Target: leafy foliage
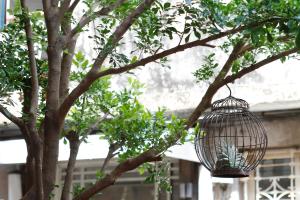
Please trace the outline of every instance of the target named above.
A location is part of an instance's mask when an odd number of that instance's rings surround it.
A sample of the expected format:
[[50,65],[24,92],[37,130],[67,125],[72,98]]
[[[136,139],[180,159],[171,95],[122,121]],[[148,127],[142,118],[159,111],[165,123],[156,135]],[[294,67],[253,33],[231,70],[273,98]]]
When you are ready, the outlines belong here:
[[169,177],[170,169],[170,162],[169,162],[166,160],[163,161],[158,163],[153,164],[146,164],[143,166],[139,168],[146,167],[147,170],[149,174],[145,181],[147,183],[157,183],[159,187],[160,190],[165,191],[171,192],[172,191],[172,187],[170,183],[170,175]]
[[215,60],[215,54],[213,53],[204,58],[204,63],[201,68],[200,68],[194,72],[194,76],[196,77],[198,81],[208,80],[209,79],[214,75],[214,71],[213,70],[218,67],[218,65]]
[[[188,133],[184,129],[184,121],[173,115],[169,118],[163,108],[153,113],[147,110],[137,99],[141,92],[143,86],[136,79],[128,78],[128,86],[118,91],[111,90],[111,77],[106,77],[95,82],[85,94],[78,99],[68,115],[66,123],[67,127],[66,132],[71,130],[77,132],[83,141],[88,134],[94,133],[98,134],[100,138],[108,141],[110,145],[114,145],[116,154],[118,154],[119,161],[125,161],[126,159],[134,157],[147,150],[153,148],[165,150],[172,142],[166,138],[175,138],[177,134],[184,133],[180,142],[184,143]],[[158,182],[162,189],[169,191],[171,189],[168,178],[168,164],[163,162],[159,166],[145,165],[144,169],[148,171],[149,175],[145,182]],[[71,80],[76,81],[81,79],[85,75],[85,70],[89,68],[89,61],[84,57],[83,53],[79,52],[74,57],[73,63],[78,70],[72,71]],[[98,173],[103,177],[103,172]]]
[[[18,92],[20,95],[20,99],[23,104],[28,104],[28,94],[30,90],[30,78],[28,54],[26,42],[26,38],[24,28],[24,18],[17,5],[14,10],[14,19],[13,23],[9,23],[0,33],[0,43],[1,41],[0,50],[0,73],[1,81],[0,85],[1,91],[0,99],[4,102],[10,102],[11,96],[14,92]],[[43,14],[38,11],[29,14],[34,32],[33,38],[32,38],[35,43],[37,68],[38,68],[39,78],[41,89],[41,102],[44,102],[45,93],[45,89],[47,82],[47,62],[44,55],[47,43],[47,36],[46,29],[43,22]],[[43,103],[41,103],[41,112],[43,109]]]
[[[130,78],[128,81],[128,86],[120,91],[115,91],[111,89],[110,77],[106,77],[95,82],[85,94],[78,99],[72,108],[67,118],[67,124],[68,128],[76,132],[80,135],[84,137],[92,131],[98,132],[102,138],[108,140],[110,144],[118,145],[119,156],[120,160],[125,160],[153,147],[164,149],[165,146],[169,145],[166,139],[183,131],[184,127],[184,121],[173,116],[169,119],[166,114],[164,109],[160,109],[154,113],[149,112],[137,99],[141,92],[142,85],[136,80]],[[72,73],[72,81],[80,80],[85,73],[84,71],[88,68],[89,64],[88,60],[86,60],[81,52],[75,55],[73,62],[78,69]]]
[[[242,69],[250,66],[258,61],[260,57],[267,57],[286,50],[298,45],[299,41],[299,19],[300,3],[297,1],[287,1],[283,0],[273,1],[254,1],[234,0],[227,3],[222,3],[222,1],[209,0],[207,1],[202,1],[202,5],[204,5],[205,11],[213,23],[215,29],[220,31],[246,24],[254,24],[268,19],[269,21],[257,27],[247,29],[237,34],[228,36],[227,40],[222,41],[220,46],[218,47],[226,53],[229,53],[238,41],[244,40],[246,43],[247,50],[233,62],[231,69],[231,73],[235,74]],[[213,71],[218,67],[214,64],[216,62],[214,57],[206,57],[203,61],[204,63],[194,74],[198,81],[208,80],[209,78],[213,77]],[[286,61],[285,56],[280,61]]]

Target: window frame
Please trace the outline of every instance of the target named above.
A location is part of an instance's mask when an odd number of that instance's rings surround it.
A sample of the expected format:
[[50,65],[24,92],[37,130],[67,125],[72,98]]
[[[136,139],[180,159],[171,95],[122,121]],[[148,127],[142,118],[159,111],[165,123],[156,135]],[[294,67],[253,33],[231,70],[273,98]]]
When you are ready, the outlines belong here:
[[[276,150],[268,151],[264,159],[265,160],[285,159],[286,158],[290,159],[290,162],[280,163],[272,163],[266,164],[262,163],[257,167],[254,175],[255,187],[255,200],[261,200],[260,194],[264,197],[264,199],[273,200],[275,195],[276,199],[281,196],[282,197],[288,195],[291,200],[300,200],[300,151],[296,149],[287,149],[285,150]],[[286,166],[290,167],[290,174],[283,175],[265,176],[261,176],[260,172],[261,168],[273,167],[281,167]],[[259,185],[260,181],[264,180],[269,180],[271,184],[268,188],[261,189]],[[289,179],[290,183],[289,187],[283,188],[285,187],[280,187],[280,181],[283,181],[285,179]]]

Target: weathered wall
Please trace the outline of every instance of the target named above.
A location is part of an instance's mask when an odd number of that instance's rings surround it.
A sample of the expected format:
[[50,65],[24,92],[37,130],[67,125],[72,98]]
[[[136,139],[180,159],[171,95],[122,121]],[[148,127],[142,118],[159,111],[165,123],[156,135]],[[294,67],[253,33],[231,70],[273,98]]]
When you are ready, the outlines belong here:
[[[146,90],[141,100],[145,103],[145,105],[153,110],[157,108],[157,106],[163,106],[171,110],[194,108],[198,104],[206,89],[208,84],[204,82],[200,84],[196,82],[192,74],[197,68],[201,66],[203,56],[207,54],[208,48],[195,48],[195,49],[180,53],[170,57],[171,61],[170,63],[171,69],[163,68],[153,65],[142,70],[137,70],[136,73],[140,76],[137,76],[142,82],[146,84]],[[283,64],[280,62],[275,62],[247,75],[233,84],[230,84],[231,89],[234,96],[245,99],[252,105],[260,103],[270,103],[280,101],[300,100],[300,91],[298,88],[300,81],[297,74],[300,74],[299,61],[289,61]],[[214,100],[225,97],[229,94],[227,88],[223,88],[215,95]],[[224,61],[224,57],[220,56],[218,60],[221,65]]]
[[295,115],[285,116],[284,115],[278,116],[268,117],[266,116],[263,121],[264,125],[266,129],[269,140],[268,139],[269,147],[269,148],[273,148],[296,147],[300,147],[300,114],[293,114]]
[[[198,47],[178,53],[169,57],[169,64],[170,68],[164,68],[156,64],[151,64],[133,71],[136,75],[135,77],[145,84],[145,94],[139,99],[151,110],[155,110],[159,107],[165,107],[172,111],[193,108],[198,104],[205,91],[208,86],[208,82],[197,83],[192,73],[202,65],[204,56],[213,52],[217,54],[218,62],[221,67],[227,56],[216,48]],[[264,102],[265,103],[280,101],[300,100],[300,91],[297,86],[300,85],[300,80],[298,76],[300,69],[298,66],[299,61],[295,60],[284,63],[278,62],[272,63],[256,71],[249,74],[241,79],[236,81],[231,87],[234,96],[247,100],[251,105]],[[87,37],[93,34],[96,22],[90,24],[88,32],[80,37],[78,43],[79,50],[85,52],[88,57],[93,58],[96,56],[94,51],[95,43]],[[121,46],[122,52],[129,52],[133,47],[132,34],[127,34],[122,41],[125,45]],[[125,85],[127,78],[124,76],[116,76],[113,83],[115,88],[119,88]],[[32,9],[40,9],[42,6],[40,0],[31,0],[27,1]],[[213,99],[223,98],[229,94],[226,88],[222,88]],[[165,48],[170,48],[178,45],[178,40],[171,43],[166,44]],[[79,18],[82,14],[82,6],[76,10],[76,14]],[[1,116],[0,121],[4,121]]]
[[[139,68],[133,71],[136,78],[145,84],[145,92],[140,99],[150,110],[155,110],[159,107],[165,107],[171,111],[193,108],[198,104],[207,88],[209,83],[207,82],[197,83],[193,74],[203,63],[203,58],[211,53],[216,53],[217,62],[221,68],[228,56],[222,52],[217,48],[197,47],[173,55],[168,57],[169,61],[167,64],[170,68],[161,66],[153,63]],[[300,69],[298,66],[299,60],[292,60],[284,63],[278,62],[274,62],[258,70],[247,75],[241,79],[230,85],[233,95],[245,99],[252,105],[260,103],[268,103],[282,101],[300,100],[300,91],[297,87],[300,83],[298,76]],[[87,54],[88,57],[95,57],[95,53],[93,49],[96,45],[88,36],[93,34],[97,22],[89,25],[89,32],[79,37],[78,45],[79,49]],[[118,46],[123,54],[125,52],[129,53],[134,48],[133,35],[129,33],[125,35],[122,41],[123,45]],[[115,76],[113,83],[115,89],[122,87],[126,84],[127,76]],[[216,95],[214,99],[222,98],[228,96],[228,89],[222,88]],[[178,44],[175,37],[174,41],[165,44],[164,49],[172,48]],[[81,14],[81,10],[76,10],[79,17]],[[106,62],[105,66],[109,66]]]

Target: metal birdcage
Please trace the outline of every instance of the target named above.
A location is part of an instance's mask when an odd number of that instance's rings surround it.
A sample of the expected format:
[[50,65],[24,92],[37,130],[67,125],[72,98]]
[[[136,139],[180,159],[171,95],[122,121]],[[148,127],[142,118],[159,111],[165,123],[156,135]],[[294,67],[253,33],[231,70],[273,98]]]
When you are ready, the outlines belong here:
[[219,177],[229,177],[233,178],[238,177],[245,177],[249,176],[249,172],[253,170],[257,166],[264,156],[267,146],[267,139],[266,132],[260,120],[253,114],[249,110],[249,105],[246,101],[234,97],[230,94],[227,98],[216,101],[212,105],[211,112],[205,115],[203,119],[200,122],[200,130],[197,134],[195,140],[195,146],[198,157],[204,166],[211,171],[212,176]]

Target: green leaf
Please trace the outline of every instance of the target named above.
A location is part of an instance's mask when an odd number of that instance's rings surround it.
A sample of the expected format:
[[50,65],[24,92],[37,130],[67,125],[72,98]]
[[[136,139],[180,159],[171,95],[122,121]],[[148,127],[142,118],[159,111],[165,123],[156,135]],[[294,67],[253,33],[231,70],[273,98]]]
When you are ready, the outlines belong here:
[[201,35],[198,31],[194,31],[194,35],[199,39],[201,39]]
[[189,33],[190,32],[190,28],[186,28],[184,31],[184,33]]
[[130,62],[131,64],[135,63],[138,59],[138,57],[137,56],[133,56]]
[[192,34],[187,35],[185,38],[185,42],[188,43],[190,38],[190,36]]
[[171,4],[172,3],[167,2],[164,4],[164,8],[165,10],[169,8],[170,8]]
[[75,53],[75,57],[77,61],[82,62],[84,60],[84,56],[82,52],[80,50],[76,55]]
[[89,62],[90,61],[87,60],[83,61],[84,62],[80,65],[84,68],[82,69],[86,69],[88,66]]

